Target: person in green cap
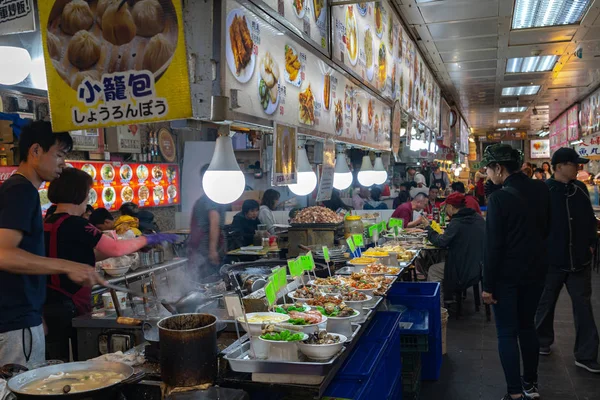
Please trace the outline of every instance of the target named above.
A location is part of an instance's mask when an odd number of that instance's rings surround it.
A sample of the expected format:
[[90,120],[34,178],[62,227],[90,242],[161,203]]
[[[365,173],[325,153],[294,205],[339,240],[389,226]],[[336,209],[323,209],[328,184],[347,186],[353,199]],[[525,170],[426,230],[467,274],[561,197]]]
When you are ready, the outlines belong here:
[[[548,187],[541,181],[532,180],[521,172],[522,153],[506,144],[494,144],[485,149],[482,163],[486,168],[487,176],[494,184],[503,187],[489,195],[486,223],[482,298],[486,304],[493,304],[497,331],[499,353],[506,379],[508,392],[503,400],[531,398],[539,398],[537,379],[540,346],[534,320],[536,311],[543,289],[547,270],[546,239],[549,233],[550,211],[550,199]],[[523,361],[523,376],[520,366]]]

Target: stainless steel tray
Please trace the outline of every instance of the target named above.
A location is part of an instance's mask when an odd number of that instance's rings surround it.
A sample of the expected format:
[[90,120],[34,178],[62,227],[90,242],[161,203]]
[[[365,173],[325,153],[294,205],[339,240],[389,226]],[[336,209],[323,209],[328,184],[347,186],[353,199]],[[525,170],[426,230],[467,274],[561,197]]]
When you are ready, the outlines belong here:
[[[354,341],[358,334],[362,325],[362,323],[352,323],[351,325],[353,330],[353,334],[351,337],[347,338],[347,343],[352,342]],[[371,311],[369,311],[369,312],[367,315],[367,320],[371,315]]]
[[[356,272],[354,267],[352,266],[348,266],[350,267],[344,267],[337,270],[336,269],[335,275],[346,275],[346,276],[350,275],[355,272]],[[398,274],[387,274],[385,275],[389,277],[394,276],[399,276],[403,273],[407,266],[408,265],[403,265],[394,268],[399,268],[399,270]],[[379,275],[372,275],[375,276],[382,276],[378,274]]]
[[363,310],[371,310],[376,308],[380,304],[383,299],[383,297],[381,296],[373,296],[372,303],[369,305],[363,307]]
[[[299,352],[299,357],[301,361],[295,362],[261,360],[251,359],[249,355],[250,347],[250,343],[246,342],[230,352],[225,350],[226,353],[223,358],[227,360],[232,370],[236,372],[249,373],[289,374],[320,376],[326,376],[332,369],[335,363],[340,356],[346,349],[344,346],[330,361],[321,362],[307,359],[303,354]],[[360,327],[359,325],[355,332],[356,333]]]

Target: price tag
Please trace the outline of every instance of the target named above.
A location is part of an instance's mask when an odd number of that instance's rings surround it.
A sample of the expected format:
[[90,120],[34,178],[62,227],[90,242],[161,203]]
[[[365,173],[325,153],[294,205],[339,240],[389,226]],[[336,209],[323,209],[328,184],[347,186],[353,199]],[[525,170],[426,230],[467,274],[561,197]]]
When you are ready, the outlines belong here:
[[389,227],[396,227],[396,226],[402,229],[403,225],[403,219],[391,218],[389,222]]
[[293,260],[288,260],[288,266],[290,270],[290,274],[295,278],[300,276],[303,275],[304,269],[303,271],[302,263],[298,261],[300,260],[295,259]]
[[307,254],[308,258],[309,256],[310,269],[309,269],[310,271],[314,271],[315,267],[315,263],[314,258],[312,254],[312,251],[309,251]]
[[346,241],[351,252],[354,253],[356,251],[356,247],[353,241],[352,237],[348,237],[346,240]]
[[276,293],[275,288],[273,282],[268,282],[266,286],[265,287],[265,295],[267,299],[269,306],[271,306],[275,304],[276,298]]
[[373,237],[375,234],[375,233],[379,231],[380,227],[380,225],[378,224],[377,224],[370,226],[368,229],[369,237]]
[[386,231],[387,229],[386,223],[385,221],[381,221],[379,224],[379,231],[380,233]]
[[323,246],[323,253],[326,264],[330,262],[330,258],[329,251],[327,246]]
[[394,229],[394,237],[397,238],[399,234],[400,228],[401,227],[395,226]]
[[363,247],[364,245],[364,239],[363,235],[359,234],[355,234],[353,235],[352,236],[353,240],[356,247]]
[[274,274],[274,279],[276,291],[279,292],[279,291],[287,286],[287,281],[286,268],[284,267],[280,267]]

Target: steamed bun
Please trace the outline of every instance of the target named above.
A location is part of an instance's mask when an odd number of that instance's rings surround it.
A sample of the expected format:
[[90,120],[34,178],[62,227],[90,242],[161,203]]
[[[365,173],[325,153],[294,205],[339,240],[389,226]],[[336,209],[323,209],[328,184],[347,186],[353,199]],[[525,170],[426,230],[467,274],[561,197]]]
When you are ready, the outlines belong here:
[[132,13],[137,29],[137,34],[146,37],[152,37],[164,31],[165,27],[165,18],[163,9],[160,3],[156,0],[140,0],[133,7]]
[[158,34],[151,39],[146,47],[142,65],[144,70],[145,69],[155,73],[164,65],[169,61],[174,52],[174,47],[163,34]]
[[87,2],[83,0],[72,0],[71,2],[65,5],[62,12],[60,25],[63,32],[70,35],[73,35],[81,30],[88,30],[93,26],[94,18],[91,10]]
[[72,65],[82,70],[88,69],[98,62],[100,58],[102,49],[100,42],[95,36],[86,30],[83,30],[76,33],[70,40],[67,50],[67,56]]

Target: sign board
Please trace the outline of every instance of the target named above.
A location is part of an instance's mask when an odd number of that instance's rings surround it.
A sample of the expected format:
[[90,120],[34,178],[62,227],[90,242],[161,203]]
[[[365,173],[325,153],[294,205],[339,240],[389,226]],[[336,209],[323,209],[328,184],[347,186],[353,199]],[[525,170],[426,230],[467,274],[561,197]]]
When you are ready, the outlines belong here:
[[567,111],[567,140],[570,144],[570,142],[578,140],[580,135],[579,128],[578,114],[579,112],[579,106],[580,105],[576,104]]
[[323,158],[322,171],[316,201],[319,202],[329,200],[331,199],[333,188],[334,173],[336,157],[335,156],[335,142],[331,139],[327,139],[323,147]]
[[574,147],[575,151],[582,157],[600,156],[600,135],[593,135],[591,136],[587,136],[582,138],[582,142]]
[[297,183],[297,156],[298,152],[297,145],[297,135],[295,127],[277,123],[276,122],[273,135],[274,149],[273,155],[272,182],[273,186],[281,186]]
[[550,158],[551,154],[550,153],[550,139],[537,139],[530,141],[530,159],[545,159]]
[[0,35],[28,32],[35,31],[34,0],[0,0]]
[[463,118],[460,118],[460,126],[459,130],[460,134],[460,152],[466,155],[468,155],[469,151],[469,143],[468,139],[469,135],[469,128]]
[[525,132],[505,131],[507,132],[490,132],[486,134],[486,138],[488,141],[517,140],[523,140],[527,139],[527,133]]
[[73,150],[78,151],[98,151],[99,147],[99,134],[98,129],[88,129],[84,130],[71,131],[70,134],[73,140]]
[[113,128],[106,129],[106,139],[108,151],[122,153],[141,153],[141,136],[138,125],[124,125]]
[[[164,22],[153,21],[147,25],[143,32],[132,23],[123,27],[111,30],[102,30],[87,2],[75,13],[71,2],[60,0],[45,0],[38,3],[52,124],[54,131],[68,131],[86,128],[104,127],[180,119],[192,117],[192,111],[181,1],[159,1]],[[115,14],[122,5],[118,2],[111,2],[105,12]],[[130,6],[124,3],[127,13]],[[65,15],[72,16],[68,20]]]

